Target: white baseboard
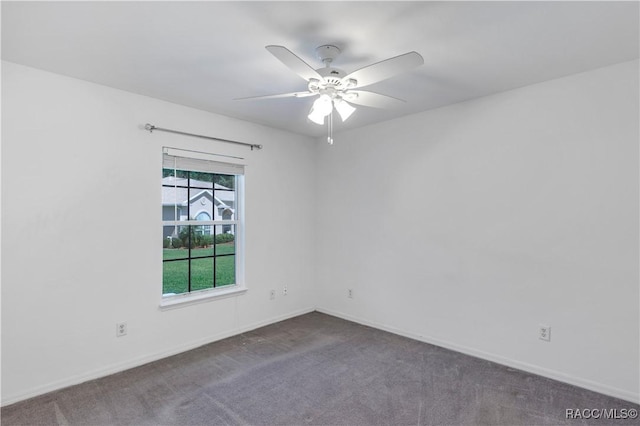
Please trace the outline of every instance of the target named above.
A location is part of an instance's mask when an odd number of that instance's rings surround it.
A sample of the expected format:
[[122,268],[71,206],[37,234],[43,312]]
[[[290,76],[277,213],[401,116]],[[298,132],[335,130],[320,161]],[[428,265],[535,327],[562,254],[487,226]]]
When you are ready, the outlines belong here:
[[428,336],[419,335],[382,324],[377,323],[332,310],[318,307],[316,311],[378,329],[441,347],[472,356],[531,373],[579,387],[627,401],[637,404],[640,404],[640,394],[617,388],[607,385],[578,377],[568,375],[559,371],[553,370],[507,358],[497,355]]
[[2,395],[1,407],[53,391],[103,377],[136,367],[174,355],[220,340],[278,322],[315,311],[319,312],[427,343],[531,373],[614,397],[634,403],[640,403],[640,395],[638,394],[581,378],[571,376],[561,372],[506,358],[500,356],[439,339],[416,334],[328,309],[311,307],[271,318],[201,339],[163,351],[115,364],[83,374],[37,387],[23,393],[9,396]]
[[2,395],[1,407],[50,392],[113,374],[136,367],[174,355],[220,340],[237,335],[268,325],[308,313],[313,312],[316,308],[310,307],[282,315],[253,323],[221,333],[181,345],[162,351],[139,357],[123,362],[113,364],[104,368],[94,370],[62,380],[49,383],[19,394],[11,395]]

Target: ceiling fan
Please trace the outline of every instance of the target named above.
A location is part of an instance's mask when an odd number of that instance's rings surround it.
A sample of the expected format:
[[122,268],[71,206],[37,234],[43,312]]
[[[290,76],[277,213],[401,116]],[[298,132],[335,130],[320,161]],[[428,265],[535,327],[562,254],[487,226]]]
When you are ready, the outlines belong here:
[[341,52],[339,48],[333,45],[321,45],[314,51],[325,66],[316,70],[285,47],[276,45],[270,45],[265,48],[278,59],[307,82],[307,91],[241,98],[238,100],[257,99],[269,99],[291,97],[304,97],[319,96],[314,102],[309,113],[308,118],[315,123],[323,126],[326,116],[329,134],[327,141],[332,145],[333,113],[334,107],[343,121],[347,120],[355,110],[351,104],[377,108],[393,107],[406,101],[394,97],[359,89],[409,70],[424,63],[422,56],[414,51],[384,60],[362,68],[348,74],[342,70],[331,66],[332,62]]

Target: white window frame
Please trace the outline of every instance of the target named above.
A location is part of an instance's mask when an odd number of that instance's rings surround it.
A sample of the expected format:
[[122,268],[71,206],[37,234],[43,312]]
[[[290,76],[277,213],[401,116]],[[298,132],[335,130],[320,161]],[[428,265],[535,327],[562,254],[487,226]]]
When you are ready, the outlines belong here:
[[184,150],[167,147],[163,147],[163,159],[162,168],[173,168],[179,170],[194,171],[232,175],[236,175],[235,202],[234,208],[235,212],[234,220],[214,220],[208,221],[186,220],[162,220],[161,236],[165,226],[175,226],[196,225],[200,226],[235,225],[235,284],[214,288],[194,291],[172,295],[162,295],[162,284],[160,291],[161,295],[160,308],[167,309],[242,294],[247,291],[244,275],[245,240],[244,211],[244,171],[245,165],[238,159],[208,153]]

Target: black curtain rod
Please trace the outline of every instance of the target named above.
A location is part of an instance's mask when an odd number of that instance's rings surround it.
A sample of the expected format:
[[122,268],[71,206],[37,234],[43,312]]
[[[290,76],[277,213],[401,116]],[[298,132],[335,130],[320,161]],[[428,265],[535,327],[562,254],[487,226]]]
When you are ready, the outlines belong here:
[[163,128],[157,127],[151,124],[147,123],[145,126],[145,130],[152,132],[155,130],[188,136],[196,137],[206,139],[218,141],[223,142],[236,144],[250,147],[252,151],[255,147],[255,149],[262,149],[264,145],[258,144],[253,144],[231,140],[201,135]]

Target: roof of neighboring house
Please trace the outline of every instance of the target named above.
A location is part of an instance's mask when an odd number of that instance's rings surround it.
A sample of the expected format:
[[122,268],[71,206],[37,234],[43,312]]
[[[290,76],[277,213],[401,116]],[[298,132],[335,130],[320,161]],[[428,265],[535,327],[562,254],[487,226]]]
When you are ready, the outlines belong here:
[[[192,202],[204,195],[211,198],[213,190],[215,190],[215,202],[220,205],[228,206],[228,204],[233,205],[235,198],[235,191],[221,185],[214,183],[212,188],[212,182],[207,182],[191,179],[190,183],[192,187],[190,201]],[[187,188],[183,188],[174,186],[163,186],[166,185],[187,185],[187,179],[183,178],[175,178],[171,176],[163,178],[162,197],[162,205],[175,205],[186,206],[188,193]],[[195,186],[201,188],[192,188]]]
[[[163,185],[170,185],[187,186],[188,182],[187,178],[177,178],[172,176],[168,176],[163,178]],[[199,180],[191,179],[190,183],[192,187],[211,188],[212,182],[201,181]],[[215,189],[228,190],[232,189],[218,184],[217,183],[213,183]]]

